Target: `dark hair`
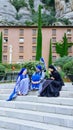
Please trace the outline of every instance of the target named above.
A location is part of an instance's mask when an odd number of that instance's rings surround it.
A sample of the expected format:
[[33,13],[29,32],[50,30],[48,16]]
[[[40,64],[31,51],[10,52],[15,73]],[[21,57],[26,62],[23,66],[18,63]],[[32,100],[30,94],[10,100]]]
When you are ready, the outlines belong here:
[[56,71],[56,68],[52,65],[50,65],[49,68],[54,69],[52,70]]

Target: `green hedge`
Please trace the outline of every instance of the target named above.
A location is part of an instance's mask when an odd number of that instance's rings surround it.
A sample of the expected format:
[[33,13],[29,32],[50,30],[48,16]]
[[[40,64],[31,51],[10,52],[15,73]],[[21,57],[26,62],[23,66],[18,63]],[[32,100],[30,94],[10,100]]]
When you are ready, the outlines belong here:
[[[7,72],[11,72],[12,71],[12,67],[14,67],[15,68],[14,71],[18,71],[19,72],[21,68],[24,68],[24,67],[27,68],[29,75],[32,75],[34,73],[36,65],[40,64],[42,66],[42,69],[45,69],[43,63],[41,63],[40,61],[28,61],[22,64],[4,64],[0,67],[3,68],[2,70],[5,70],[5,71],[7,73]],[[2,66],[4,66],[2,67]],[[4,67],[4,68],[3,67]]]
[[65,64],[73,60],[73,57],[65,56],[63,57],[61,57],[57,59],[54,63],[55,66],[60,66],[62,70],[64,65]]
[[11,71],[13,66],[14,68],[15,66],[15,70],[19,70],[23,67],[22,66],[21,64],[3,64],[3,66],[4,66],[6,71]]
[[69,74],[73,74],[73,60],[69,62],[64,65],[63,68],[64,72],[68,75]]
[[0,75],[4,75],[5,73],[5,68],[1,63],[0,65]]
[[38,61],[27,61],[29,62],[24,62],[26,63],[22,64],[22,68],[23,67],[27,68],[29,74],[32,75],[34,73],[36,65],[39,64],[43,67],[41,68],[44,69],[44,67],[42,63]]

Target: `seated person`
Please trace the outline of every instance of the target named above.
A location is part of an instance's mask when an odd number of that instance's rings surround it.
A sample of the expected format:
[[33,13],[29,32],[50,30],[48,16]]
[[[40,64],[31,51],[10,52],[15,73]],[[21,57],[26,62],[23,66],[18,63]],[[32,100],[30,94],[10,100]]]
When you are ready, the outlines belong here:
[[40,96],[52,97],[56,97],[59,96],[59,92],[60,92],[62,87],[64,84],[62,79],[59,73],[53,65],[50,65],[49,68],[50,78],[45,81],[42,86],[41,93],[40,91]]
[[13,99],[18,95],[27,95],[29,90],[29,78],[27,73],[27,69],[26,68],[22,68],[18,75],[17,79],[13,92],[12,92],[7,100],[8,101],[12,100]]
[[45,74],[42,70],[42,66],[40,65],[36,65],[36,72],[32,75],[31,80],[31,90],[39,90],[40,92],[42,82],[43,82],[45,75]]

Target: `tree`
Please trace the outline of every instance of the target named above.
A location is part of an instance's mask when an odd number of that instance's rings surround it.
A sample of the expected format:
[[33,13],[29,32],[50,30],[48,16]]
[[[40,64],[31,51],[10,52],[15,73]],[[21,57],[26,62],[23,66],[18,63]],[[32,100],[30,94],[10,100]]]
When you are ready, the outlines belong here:
[[36,60],[40,60],[40,59],[42,56],[42,33],[41,29],[42,25],[41,14],[41,5],[39,5],[39,7],[38,12],[39,10],[38,15],[38,30],[37,37],[37,41],[36,54]]
[[50,43],[49,54],[49,59],[48,66],[52,64],[52,45],[51,40],[50,38]]
[[40,0],[45,4],[51,6],[55,7],[53,6],[55,6],[55,1],[53,0]]
[[2,63],[2,31],[0,34],[0,63]]
[[68,56],[68,47],[69,43],[68,45],[68,40],[66,36],[66,34],[65,32],[63,39],[63,41],[59,43],[57,41],[56,46],[56,52],[61,56],[59,57]]
[[25,0],[10,0],[10,3],[16,8],[17,12],[18,12],[21,7],[27,7],[27,2],[26,4]]
[[31,9],[35,8],[34,7],[34,0],[29,0],[29,4]]

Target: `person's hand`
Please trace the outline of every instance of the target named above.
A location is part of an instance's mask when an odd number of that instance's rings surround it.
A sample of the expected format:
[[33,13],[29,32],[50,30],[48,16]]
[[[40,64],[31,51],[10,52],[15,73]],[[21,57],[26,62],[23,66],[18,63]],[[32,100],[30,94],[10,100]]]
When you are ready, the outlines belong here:
[[56,78],[52,77],[50,78],[53,80]]
[[39,81],[34,81],[36,82],[32,81],[32,84],[39,84],[41,82]]

